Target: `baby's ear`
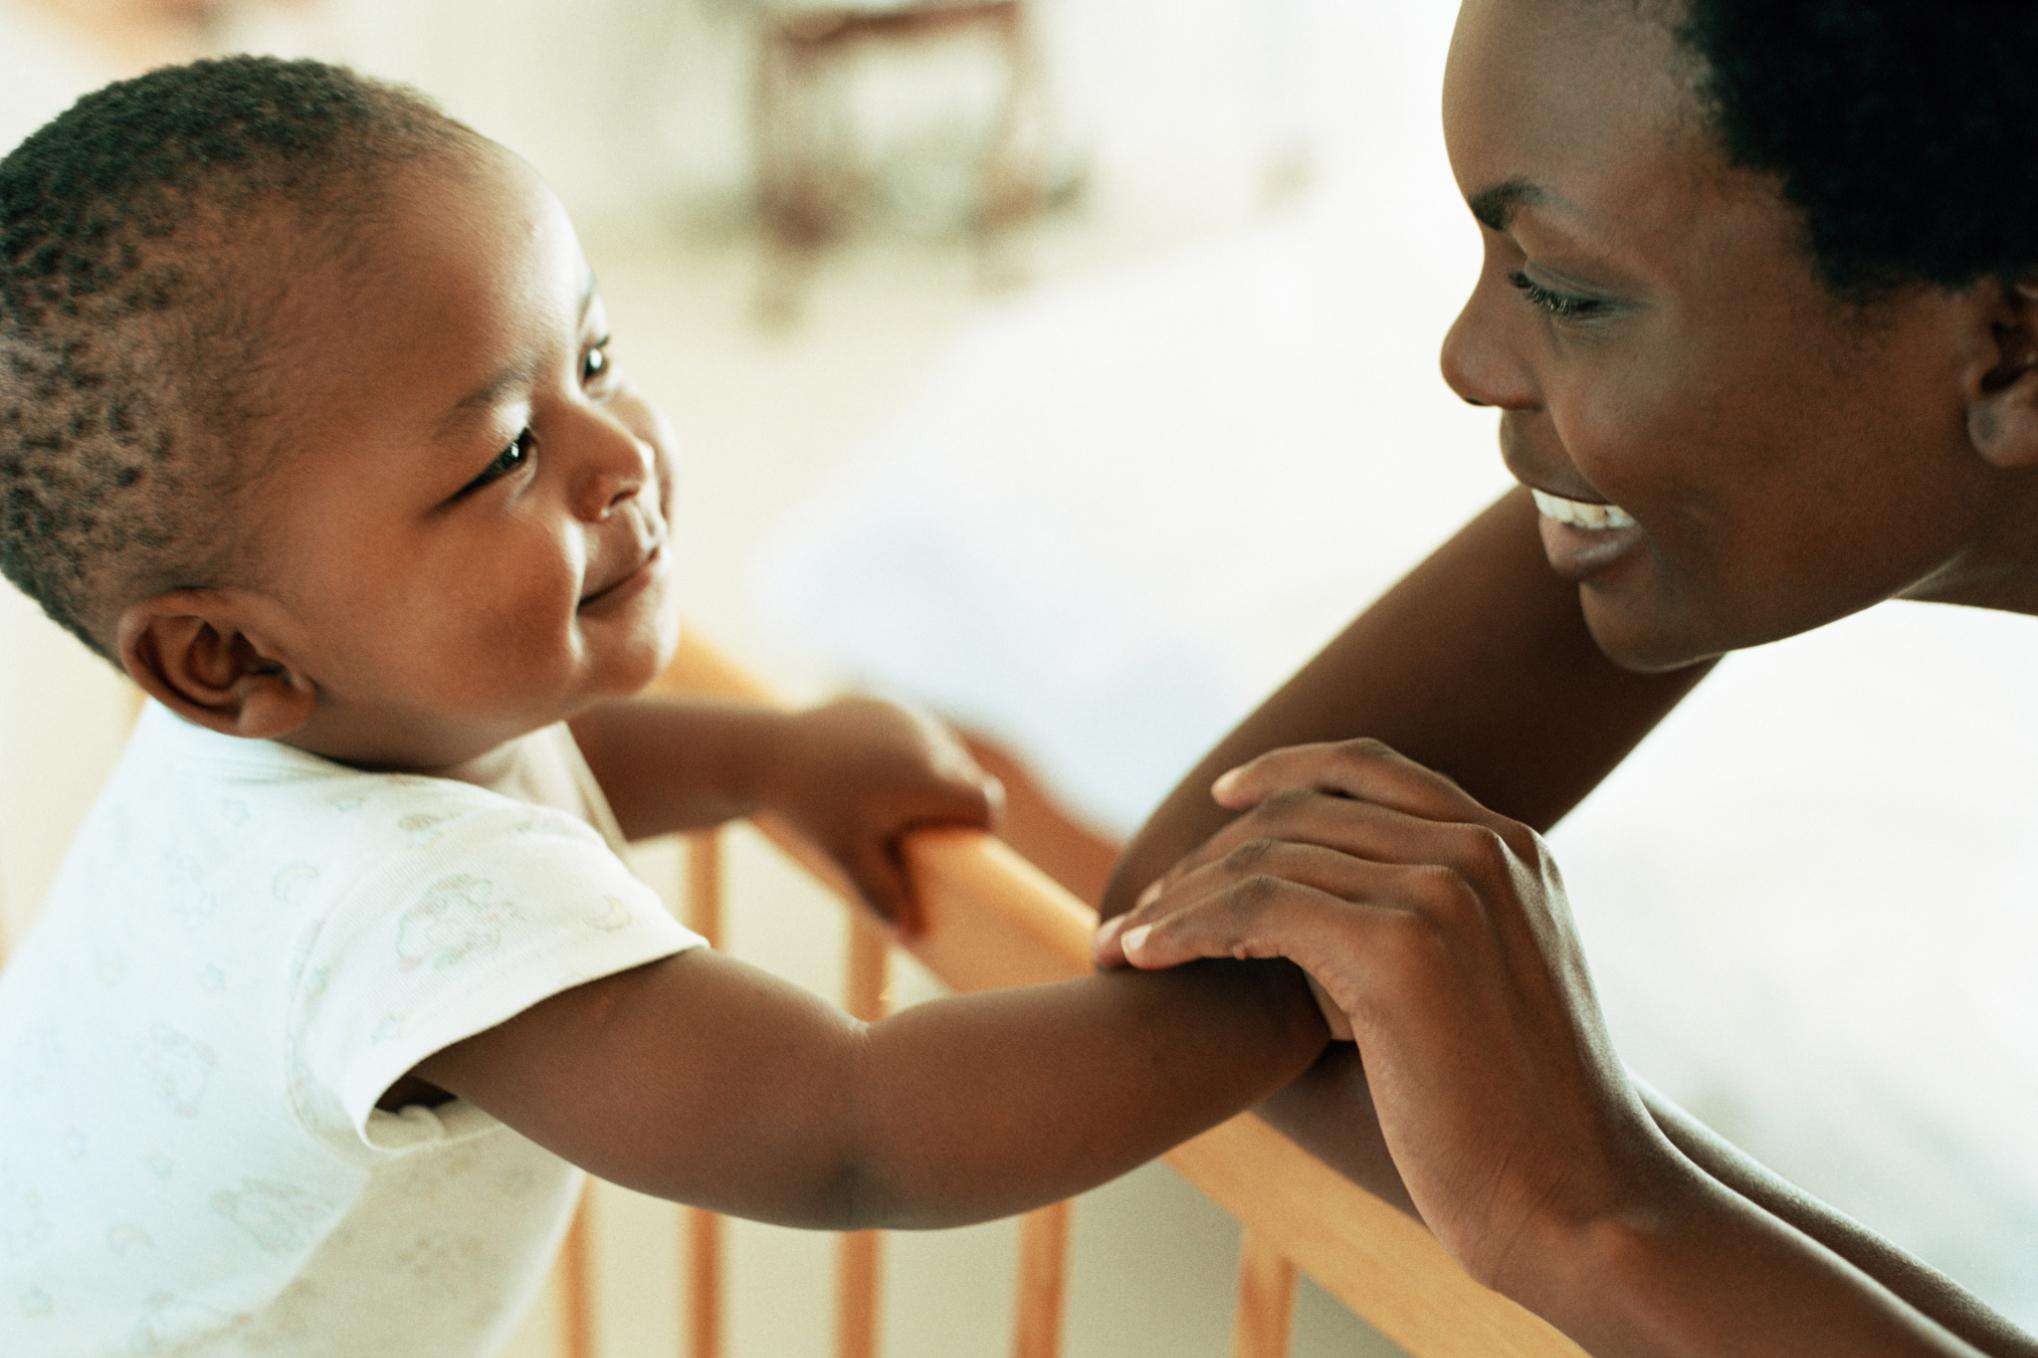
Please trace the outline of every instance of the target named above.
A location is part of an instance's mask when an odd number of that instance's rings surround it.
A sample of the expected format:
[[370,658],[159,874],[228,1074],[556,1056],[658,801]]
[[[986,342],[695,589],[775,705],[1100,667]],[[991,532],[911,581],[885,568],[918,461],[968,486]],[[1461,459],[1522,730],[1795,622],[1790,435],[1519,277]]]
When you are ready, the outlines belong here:
[[2001,291],[1990,296],[1990,337],[1970,371],[1967,384],[1967,419],[1970,441],[1985,460],[2004,470],[2038,469],[2038,271],[1983,286]]
[[234,591],[180,588],[130,606],[120,618],[116,636],[117,656],[130,677],[146,692],[185,719],[226,734],[252,738],[278,739],[301,727],[317,707],[316,687],[296,669],[251,615],[262,611],[252,600]]

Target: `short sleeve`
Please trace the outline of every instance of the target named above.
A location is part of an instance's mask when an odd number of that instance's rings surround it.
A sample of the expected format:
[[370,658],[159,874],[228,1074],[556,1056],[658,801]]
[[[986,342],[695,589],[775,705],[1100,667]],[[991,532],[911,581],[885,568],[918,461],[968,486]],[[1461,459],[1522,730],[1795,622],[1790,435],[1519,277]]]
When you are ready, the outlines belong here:
[[[589,825],[564,812],[493,798],[489,805],[412,812],[401,818],[402,838],[333,904],[301,951],[291,984],[286,1037],[291,1098],[300,1122],[317,1140],[351,1158],[371,1160],[445,1134],[437,1116],[396,1115],[374,1108],[389,1087],[427,1056],[503,1021],[544,999],[580,984],[705,943],[704,938],[682,926]],[[467,1130],[496,1123],[458,1100],[448,1110]]]

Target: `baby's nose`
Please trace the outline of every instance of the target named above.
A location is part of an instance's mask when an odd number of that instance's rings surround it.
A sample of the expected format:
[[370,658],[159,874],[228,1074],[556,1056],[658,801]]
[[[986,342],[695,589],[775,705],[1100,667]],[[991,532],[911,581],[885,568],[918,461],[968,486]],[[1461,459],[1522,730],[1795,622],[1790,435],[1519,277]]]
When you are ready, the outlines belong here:
[[635,497],[655,478],[655,461],[651,447],[619,424],[604,433],[601,445],[592,451],[582,485],[582,512],[587,518],[608,519],[618,506]]

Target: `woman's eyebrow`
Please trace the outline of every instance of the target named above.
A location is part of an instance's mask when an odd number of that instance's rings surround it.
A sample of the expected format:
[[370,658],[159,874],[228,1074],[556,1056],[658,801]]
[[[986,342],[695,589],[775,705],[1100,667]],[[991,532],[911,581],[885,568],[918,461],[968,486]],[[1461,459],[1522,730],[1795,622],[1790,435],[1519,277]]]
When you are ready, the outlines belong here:
[[[492,406],[506,392],[534,381],[541,361],[537,354],[527,353],[495,373],[482,384],[456,401],[440,419],[433,434],[433,442],[445,441],[472,412]],[[591,269],[586,276],[578,307],[578,319],[583,323],[597,293],[597,281]]]
[[1485,188],[1467,199],[1468,206],[1474,217],[1483,225],[1497,232],[1504,232],[1518,211],[1522,208],[1561,204],[1560,200],[1543,187],[1524,178],[1516,177]]
[[1508,232],[1523,209],[1540,209],[1546,214],[1538,220],[1538,232],[1541,236],[1545,221],[1549,231],[1579,253],[1579,257],[1618,275],[1636,276],[1635,267],[1622,261],[1622,252],[1594,231],[1588,214],[1568,199],[1526,178],[1516,177],[1485,188],[1467,199],[1468,206],[1479,223],[1497,233]]

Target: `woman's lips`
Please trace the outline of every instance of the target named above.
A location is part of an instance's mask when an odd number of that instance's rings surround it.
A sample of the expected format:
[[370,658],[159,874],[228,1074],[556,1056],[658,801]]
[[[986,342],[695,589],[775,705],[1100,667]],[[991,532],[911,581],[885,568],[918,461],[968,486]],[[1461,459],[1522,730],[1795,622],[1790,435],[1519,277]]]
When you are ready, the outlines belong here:
[[1575,584],[1603,572],[1628,555],[1639,543],[1643,533],[1632,516],[1615,504],[1569,499],[1532,487],[1530,492],[1539,514],[1539,529],[1545,553],[1557,575]]
[[1530,486],[1531,497],[1540,513],[1559,522],[1586,529],[1626,528],[1634,526],[1635,521],[1625,510],[1611,503],[1567,498]]
[[1544,515],[1539,517],[1540,536],[1547,557],[1556,574],[1573,583],[1580,583],[1605,571],[1634,552],[1642,540],[1643,530],[1631,520],[1626,527],[1593,529],[1578,527]]

